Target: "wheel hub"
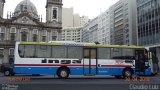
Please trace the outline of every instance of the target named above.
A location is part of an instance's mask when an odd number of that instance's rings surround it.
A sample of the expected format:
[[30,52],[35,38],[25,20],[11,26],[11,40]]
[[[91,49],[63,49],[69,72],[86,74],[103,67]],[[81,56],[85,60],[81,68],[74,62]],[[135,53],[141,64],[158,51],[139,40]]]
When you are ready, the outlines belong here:
[[62,77],[66,77],[67,75],[66,71],[61,71],[61,75]]

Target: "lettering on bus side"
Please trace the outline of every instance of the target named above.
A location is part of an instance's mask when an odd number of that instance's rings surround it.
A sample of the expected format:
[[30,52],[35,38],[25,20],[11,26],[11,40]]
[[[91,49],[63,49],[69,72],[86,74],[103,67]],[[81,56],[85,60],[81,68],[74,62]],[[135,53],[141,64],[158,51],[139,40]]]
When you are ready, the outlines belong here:
[[61,60],[61,64],[70,64],[71,62],[71,60]]
[[43,62],[41,63],[47,63],[47,60],[45,59],[41,61]]
[[77,64],[81,64],[81,60],[73,60],[72,63]]
[[48,63],[59,63],[59,60],[48,60]]

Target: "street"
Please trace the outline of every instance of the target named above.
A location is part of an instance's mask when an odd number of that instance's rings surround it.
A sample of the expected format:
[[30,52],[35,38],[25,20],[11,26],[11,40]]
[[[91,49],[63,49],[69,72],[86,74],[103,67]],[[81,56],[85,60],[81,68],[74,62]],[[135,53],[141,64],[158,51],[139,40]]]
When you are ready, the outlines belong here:
[[[89,77],[79,76],[72,76],[68,79],[60,79],[56,77],[50,76],[36,76],[26,75],[28,76],[23,75],[20,75],[11,77],[1,76],[0,79],[0,84],[2,85],[0,89],[5,90],[4,87],[13,88],[13,87],[16,88],[15,90],[52,90],[50,89],[55,90],[92,90],[131,90],[135,88],[131,87],[133,85],[153,85],[151,86],[147,86],[152,88],[146,90],[159,90],[160,88],[160,75],[144,77],[143,76],[138,78],[128,79],[117,79],[111,76],[93,76]],[[9,90],[11,89],[6,89]],[[157,84],[157,88],[156,86]],[[144,88],[143,90],[145,90]],[[20,78],[22,79],[19,79]]]

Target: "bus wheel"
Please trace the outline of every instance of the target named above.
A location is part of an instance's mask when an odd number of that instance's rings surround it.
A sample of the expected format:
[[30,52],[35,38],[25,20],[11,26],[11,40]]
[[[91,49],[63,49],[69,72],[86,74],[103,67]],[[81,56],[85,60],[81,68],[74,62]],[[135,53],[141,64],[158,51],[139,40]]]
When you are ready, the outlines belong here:
[[127,77],[132,78],[132,74],[133,74],[131,70],[129,69],[125,69],[123,72],[123,77],[126,78]]
[[66,68],[62,68],[58,70],[58,77],[60,78],[64,78],[62,79],[67,78],[68,78],[69,74],[69,72]]
[[8,70],[5,70],[4,73],[5,76],[10,76],[11,74],[12,73]]

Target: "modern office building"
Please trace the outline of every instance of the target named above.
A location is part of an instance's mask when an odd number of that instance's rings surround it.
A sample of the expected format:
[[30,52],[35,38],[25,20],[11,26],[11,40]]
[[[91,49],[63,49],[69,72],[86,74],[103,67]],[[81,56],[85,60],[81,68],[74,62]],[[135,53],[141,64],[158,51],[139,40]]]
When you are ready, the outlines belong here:
[[98,42],[102,44],[110,44],[110,35],[111,37],[110,32],[110,14],[109,10],[104,11],[106,12],[101,13],[98,17]]
[[73,25],[74,20],[73,22],[74,19],[73,18],[73,7],[69,8],[64,8],[63,6],[62,11],[62,27],[73,27],[74,23]]
[[70,41],[81,42],[82,40],[82,28],[80,27],[72,27],[74,28],[68,27],[70,28],[63,28],[62,33],[62,40],[65,41]]
[[80,27],[81,26],[80,23],[80,18],[79,14],[74,14],[73,17],[73,27]]
[[87,24],[90,20],[88,16],[83,16],[81,17],[80,18],[80,26],[82,27]]
[[110,25],[111,33],[111,44],[124,45],[137,45],[137,40],[136,23],[136,0],[119,0],[118,2],[111,6],[109,10],[110,10],[110,19],[111,27]]
[[138,25],[137,23],[138,37],[138,45],[151,46],[156,44],[160,44],[160,0],[137,0],[137,19]]
[[98,42],[102,44],[110,44],[110,13],[108,9],[107,11],[106,11],[102,13],[98,16],[92,20],[87,24],[83,27],[83,32],[82,37],[83,37],[82,41],[85,42],[89,42],[91,43]]
[[[141,46],[149,47],[152,52],[153,54],[154,52],[159,61],[159,67],[160,65],[160,0],[137,0],[137,22],[138,38],[138,45],[143,45]],[[153,61],[154,65],[158,64],[158,62],[157,61]]]
[[74,14],[72,6],[71,8],[63,8],[62,13],[63,13],[62,16],[62,24],[63,28],[62,33],[62,40],[65,41],[72,41],[81,42],[82,40],[82,29],[81,31],[83,24],[84,26],[87,22],[88,24],[89,18],[86,16],[82,16],[81,18],[79,14]]
[[83,27],[82,38],[84,39],[81,41],[86,42],[90,42],[91,43],[98,42],[98,17],[97,17],[92,20],[87,24]]
[[90,35],[89,30],[90,24],[89,23],[85,25],[84,26],[82,29],[82,42],[88,42],[89,44],[89,33]]
[[3,18],[3,9],[5,1],[6,0],[0,0],[0,64],[5,63],[11,63],[13,62],[14,52],[15,42],[18,41],[37,42],[45,42],[52,41],[61,40],[62,18],[62,0],[46,0],[46,22],[42,22],[42,18],[39,17],[38,14],[37,10],[34,4],[29,0],[23,0],[17,5],[13,14],[7,15],[7,19]]

